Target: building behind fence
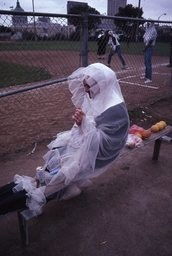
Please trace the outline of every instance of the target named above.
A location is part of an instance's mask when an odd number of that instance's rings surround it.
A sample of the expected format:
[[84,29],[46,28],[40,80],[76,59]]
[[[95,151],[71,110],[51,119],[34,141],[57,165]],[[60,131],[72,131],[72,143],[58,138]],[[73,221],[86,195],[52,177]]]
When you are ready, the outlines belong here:
[[171,93],[172,84],[171,63],[171,44],[172,39],[171,30],[172,22],[155,21],[155,25],[158,32],[157,42],[154,50],[153,63],[153,82],[149,87],[145,85],[141,79],[144,75],[143,38],[145,20],[88,14],[76,15],[69,15],[42,13],[35,13],[16,11],[0,11],[0,111],[1,117],[0,128],[1,132],[0,137],[0,154],[9,153],[28,147],[32,147],[37,143],[45,139],[51,139],[58,132],[71,127],[72,123],[71,116],[73,111],[73,107],[70,100],[71,96],[67,88],[67,76],[71,74],[77,68],[96,62],[100,62],[107,65],[107,57],[109,49],[107,46],[105,59],[98,59],[97,52],[97,38],[100,30],[107,30],[115,28],[116,32],[120,34],[120,39],[122,54],[126,61],[128,68],[127,70],[122,70],[121,65],[116,55],[112,59],[111,68],[115,71],[121,87],[127,105],[129,109],[150,104],[157,100],[165,97]]

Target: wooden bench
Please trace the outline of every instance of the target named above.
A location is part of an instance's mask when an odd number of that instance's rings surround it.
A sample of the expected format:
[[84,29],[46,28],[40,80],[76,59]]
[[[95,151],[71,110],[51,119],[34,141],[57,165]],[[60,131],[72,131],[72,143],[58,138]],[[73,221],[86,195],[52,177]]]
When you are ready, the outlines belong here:
[[170,141],[172,137],[172,126],[167,126],[166,128],[161,131],[156,133],[152,133],[151,136],[147,139],[143,140],[143,145],[140,147],[136,147],[132,149],[125,147],[120,154],[120,157],[124,156],[130,153],[151,143],[154,142],[154,148],[152,158],[152,160],[157,161],[159,157],[160,149],[161,145],[163,140],[167,140],[168,137],[170,139],[167,141]]
[[[159,132],[153,134],[147,139],[143,141],[143,146],[137,148],[131,149],[127,148],[127,147],[121,152],[119,157],[124,157],[124,156],[129,154],[129,153],[139,149],[140,148],[146,146],[146,145],[154,142],[154,146],[152,158],[153,161],[157,161],[158,160],[161,146],[163,140],[170,141],[172,141],[172,126],[167,126],[165,129]],[[28,226],[29,220],[34,219],[32,218],[36,217],[34,213],[30,210],[28,209],[25,209],[18,211],[18,219],[21,237],[22,243],[25,246],[29,245],[29,233]],[[56,194],[50,195],[51,199],[56,198],[58,193],[54,193]]]

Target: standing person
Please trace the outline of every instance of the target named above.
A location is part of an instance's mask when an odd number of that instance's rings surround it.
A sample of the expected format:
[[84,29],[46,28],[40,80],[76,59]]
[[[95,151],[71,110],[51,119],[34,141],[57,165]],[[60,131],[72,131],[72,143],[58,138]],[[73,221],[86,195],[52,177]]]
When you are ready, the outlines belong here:
[[119,41],[119,36],[115,33],[112,32],[114,31],[110,31],[108,32],[109,38],[109,39],[108,43],[110,47],[109,53],[108,56],[108,66],[110,66],[112,57],[115,53],[117,54],[120,61],[122,65],[122,69],[127,69],[127,66],[125,61],[123,57],[122,56],[121,51],[121,47]]
[[147,25],[146,30],[143,36],[144,46],[144,54],[145,72],[145,83],[149,83],[152,82],[152,62],[153,48],[155,45],[157,36],[157,32],[155,28],[154,23],[153,21],[149,21],[151,22],[147,22]]
[[[73,116],[74,123],[71,129],[57,134],[57,138],[48,145],[49,150],[44,157],[45,164],[42,168],[41,173],[37,178],[33,178],[26,176],[15,175],[14,182],[0,188],[0,214],[4,214],[10,211],[13,211],[26,206],[38,216],[42,211],[42,207],[46,204],[47,199],[50,200],[53,193],[58,193],[58,199],[63,200],[68,199],[81,193],[83,187],[91,184],[91,179],[96,177],[105,172],[107,168],[118,156],[125,145],[128,133],[129,123],[129,119],[127,110],[116,75],[110,68],[100,63],[95,63],[84,68],[80,68],[73,72],[68,81],[69,89],[72,94],[72,101],[76,109]],[[43,184],[40,187],[38,180]]]
[[100,34],[98,36],[97,43],[98,47],[97,51],[98,59],[104,59],[105,57],[107,42],[108,42],[107,35],[107,31],[105,32],[102,30]]

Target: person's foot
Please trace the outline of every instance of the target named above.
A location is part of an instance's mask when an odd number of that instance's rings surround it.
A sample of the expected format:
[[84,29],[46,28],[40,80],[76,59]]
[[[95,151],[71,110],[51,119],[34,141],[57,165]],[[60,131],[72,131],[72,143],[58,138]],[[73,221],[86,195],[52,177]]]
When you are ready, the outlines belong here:
[[64,195],[59,199],[61,200],[68,200],[81,194],[82,191],[77,185],[73,184],[66,188]]
[[128,69],[128,66],[127,65],[123,65],[122,69]]
[[151,83],[153,81],[149,79],[146,79],[144,83],[147,84],[147,83]]

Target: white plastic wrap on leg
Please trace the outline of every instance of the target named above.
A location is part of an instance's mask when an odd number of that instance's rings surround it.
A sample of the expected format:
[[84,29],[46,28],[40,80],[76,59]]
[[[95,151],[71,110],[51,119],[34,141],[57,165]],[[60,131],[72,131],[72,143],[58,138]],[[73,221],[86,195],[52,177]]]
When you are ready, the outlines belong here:
[[36,186],[37,184],[35,179],[31,177],[22,175],[22,176],[15,174],[17,175],[15,175],[13,180],[16,185],[13,189],[13,192],[17,192],[22,190],[26,190],[27,192],[33,190],[35,187],[36,189]]
[[38,188],[37,188],[32,191],[31,190],[28,194],[28,197],[26,203],[27,207],[34,212],[35,215],[40,215],[42,213],[42,209],[43,207],[46,203],[46,198],[44,194],[45,188],[45,186],[43,186]]
[[60,171],[58,173],[54,175],[48,185],[47,185],[45,190],[44,193],[46,197],[61,190],[62,189],[66,186],[65,183],[65,178],[64,174]]
[[[35,179],[31,177],[27,176],[14,175],[14,181],[17,185],[13,188],[14,192],[18,192],[18,191],[23,190],[24,190],[28,193],[26,194],[27,196],[26,205],[29,209],[29,210],[33,211],[34,215],[40,215],[42,212],[42,208],[46,203],[46,198],[44,194],[45,188],[45,186],[44,186],[37,188],[36,186],[37,184]],[[20,190],[19,190],[19,186],[20,188]],[[20,183],[20,186],[19,185]]]

